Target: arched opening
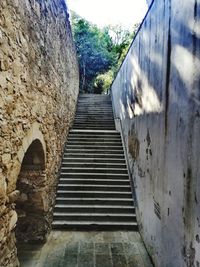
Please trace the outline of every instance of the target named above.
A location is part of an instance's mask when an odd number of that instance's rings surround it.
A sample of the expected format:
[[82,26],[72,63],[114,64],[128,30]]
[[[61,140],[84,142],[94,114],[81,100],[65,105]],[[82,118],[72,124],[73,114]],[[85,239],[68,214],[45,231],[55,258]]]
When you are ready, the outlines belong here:
[[45,169],[45,156],[43,147],[41,142],[37,139],[35,139],[28,148],[24,156],[22,163],[20,172],[17,180],[17,184],[16,189],[20,191],[20,195],[16,203],[16,209],[18,216],[18,220],[16,230],[16,234],[17,244],[40,241],[44,240],[45,230],[45,194],[44,196],[46,180]]

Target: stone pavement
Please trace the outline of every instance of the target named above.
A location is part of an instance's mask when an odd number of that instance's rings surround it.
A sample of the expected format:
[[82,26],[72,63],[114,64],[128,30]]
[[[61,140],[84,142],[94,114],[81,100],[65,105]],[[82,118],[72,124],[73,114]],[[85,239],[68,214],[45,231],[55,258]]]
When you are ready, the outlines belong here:
[[24,245],[18,246],[18,256],[22,267],[153,267],[138,232],[122,232],[118,231],[112,232],[96,232],[92,231],[90,232],[58,231],[52,231],[46,244],[38,246],[39,245]]

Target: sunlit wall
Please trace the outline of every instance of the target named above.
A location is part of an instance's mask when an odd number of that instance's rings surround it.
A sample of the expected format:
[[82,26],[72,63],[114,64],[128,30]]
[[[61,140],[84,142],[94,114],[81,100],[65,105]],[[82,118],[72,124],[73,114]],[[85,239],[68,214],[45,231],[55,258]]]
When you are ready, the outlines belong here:
[[112,86],[112,95],[116,118],[120,118],[127,148],[131,172],[135,187],[137,211],[139,227],[148,250],[154,262],[157,267],[169,267],[200,266],[200,124],[200,1],[194,0],[168,0],[159,1],[155,0]]

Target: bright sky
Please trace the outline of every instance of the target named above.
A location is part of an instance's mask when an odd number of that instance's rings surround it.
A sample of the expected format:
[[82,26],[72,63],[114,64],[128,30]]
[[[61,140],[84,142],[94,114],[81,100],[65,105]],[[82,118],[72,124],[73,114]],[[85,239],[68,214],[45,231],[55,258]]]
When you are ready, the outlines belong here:
[[68,5],[69,9],[74,11],[81,16],[93,23],[101,27],[111,24],[111,25],[120,24],[127,28],[133,28],[134,24],[141,22],[147,11],[147,7],[146,0],[66,0]]

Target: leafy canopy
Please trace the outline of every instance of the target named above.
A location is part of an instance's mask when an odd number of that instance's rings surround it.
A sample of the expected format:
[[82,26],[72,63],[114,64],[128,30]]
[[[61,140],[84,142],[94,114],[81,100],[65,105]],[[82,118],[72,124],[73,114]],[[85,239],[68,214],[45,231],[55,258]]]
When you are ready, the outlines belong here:
[[108,26],[103,29],[100,29],[95,25],[91,23],[74,13],[72,13],[72,26],[75,43],[79,62],[80,74],[80,91],[90,93],[94,92],[101,93],[109,88],[112,82],[113,78],[127,51],[130,44],[132,38],[132,34],[128,31],[119,26]]

